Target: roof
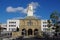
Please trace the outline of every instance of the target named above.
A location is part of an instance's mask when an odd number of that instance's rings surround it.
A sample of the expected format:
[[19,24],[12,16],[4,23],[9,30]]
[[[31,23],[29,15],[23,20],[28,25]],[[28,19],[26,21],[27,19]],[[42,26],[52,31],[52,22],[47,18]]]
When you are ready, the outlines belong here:
[[38,19],[36,17],[32,16],[28,16],[24,19]]
[[37,19],[38,21],[38,18],[34,16],[27,16],[23,19]]

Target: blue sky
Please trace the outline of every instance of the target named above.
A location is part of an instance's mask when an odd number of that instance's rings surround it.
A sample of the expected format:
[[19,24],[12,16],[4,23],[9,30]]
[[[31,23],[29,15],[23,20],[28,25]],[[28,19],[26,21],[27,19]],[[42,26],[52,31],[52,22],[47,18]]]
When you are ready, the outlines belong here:
[[13,19],[14,18],[25,17],[26,15],[27,14],[20,11],[14,12],[8,12],[7,9],[8,8],[10,7],[15,8],[21,7],[25,9],[28,5],[29,4],[33,2],[34,3],[36,3],[40,6],[36,7],[34,15],[38,16],[42,19],[49,19],[50,14],[54,11],[57,10],[59,13],[60,11],[60,0],[0,0],[0,23],[6,23],[7,19]]

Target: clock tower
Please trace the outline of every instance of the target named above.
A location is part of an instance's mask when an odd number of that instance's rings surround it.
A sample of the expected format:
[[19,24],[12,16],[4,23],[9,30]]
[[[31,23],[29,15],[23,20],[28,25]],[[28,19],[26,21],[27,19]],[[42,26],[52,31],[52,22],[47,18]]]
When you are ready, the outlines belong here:
[[27,16],[33,16],[33,5],[31,4],[29,4],[27,11]]

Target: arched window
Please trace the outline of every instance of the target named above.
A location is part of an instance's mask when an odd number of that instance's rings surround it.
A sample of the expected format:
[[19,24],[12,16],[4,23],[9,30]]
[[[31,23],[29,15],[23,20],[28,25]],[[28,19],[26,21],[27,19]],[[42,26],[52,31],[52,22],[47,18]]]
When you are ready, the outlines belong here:
[[22,35],[26,35],[26,29],[22,29]]
[[35,29],[34,31],[34,35],[38,35],[38,29]]
[[19,28],[17,26],[16,30],[19,31]]
[[32,29],[29,29],[28,31],[28,35],[32,35]]

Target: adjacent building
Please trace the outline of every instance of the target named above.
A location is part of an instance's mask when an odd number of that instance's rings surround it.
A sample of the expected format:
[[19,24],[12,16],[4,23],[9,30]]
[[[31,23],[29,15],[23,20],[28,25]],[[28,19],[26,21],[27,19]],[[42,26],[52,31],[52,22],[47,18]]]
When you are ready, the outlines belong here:
[[48,27],[48,20],[41,20],[41,30],[44,31],[42,32],[47,31]]
[[19,20],[14,19],[11,19],[7,20],[7,31],[16,31],[17,28],[19,28]]

